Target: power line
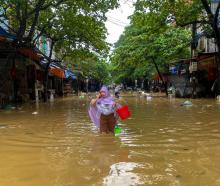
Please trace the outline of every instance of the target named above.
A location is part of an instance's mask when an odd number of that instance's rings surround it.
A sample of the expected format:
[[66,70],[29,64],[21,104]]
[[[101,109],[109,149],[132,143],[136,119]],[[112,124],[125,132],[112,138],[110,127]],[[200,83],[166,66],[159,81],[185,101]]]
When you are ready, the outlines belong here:
[[108,19],[109,21],[117,24],[125,27],[126,25],[127,27],[127,24],[123,24],[114,20],[110,19]]
[[125,24],[126,25],[130,23],[123,22],[123,21],[118,19],[111,16],[109,16],[107,17],[115,21],[120,23],[121,24]]
[[108,19],[107,21],[112,23],[118,26],[123,27],[123,28],[127,26],[128,25],[123,25],[112,20]]
[[116,19],[109,17],[108,16],[108,20],[106,20],[114,24],[122,27],[125,27],[130,24],[128,23],[126,23]]

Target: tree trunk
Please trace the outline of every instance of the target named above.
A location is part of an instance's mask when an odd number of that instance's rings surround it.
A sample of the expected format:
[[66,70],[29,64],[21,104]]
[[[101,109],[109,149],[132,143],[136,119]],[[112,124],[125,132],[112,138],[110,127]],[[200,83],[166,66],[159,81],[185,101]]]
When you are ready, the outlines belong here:
[[77,80],[76,87],[77,85],[76,89],[76,93],[78,97],[79,95],[79,76],[77,76]]
[[28,32],[28,36],[26,40],[26,41],[28,44],[31,43],[31,42],[33,38],[34,32],[35,32],[39,17],[41,9],[41,8],[43,5],[45,1],[43,0],[39,0],[36,5],[34,16],[34,18],[33,18],[29,33]]
[[167,86],[160,72],[157,64],[154,58],[152,56],[152,60],[154,64],[158,74],[160,78],[165,89],[166,96],[168,96]]
[[48,89],[48,80],[49,68],[52,61],[51,56],[52,58],[52,53],[55,42],[52,40],[50,51],[50,52],[47,65],[46,66],[45,70],[44,85],[44,102],[47,102],[48,101],[48,97],[47,93]]
[[13,80],[13,100],[15,104],[16,106],[17,104],[17,100],[18,96],[17,98],[18,90],[18,89],[16,77],[16,66],[15,64],[16,60],[15,62],[16,58],[16,55],[17,57],[16,50],[14,54],[12,57],[12,67],[14,71],[15,69],[15,72],[12,73],[15,73],[15,74],[12,75],[14,75]]
[[45,69],[45,71],[44,75],[45,73],[44,78],[44,102],[47,102],[48,100],[48,93],[47,95],[48,87],[48,81],[49,67],[51,63],[51,61],[48,61],[47,65]]

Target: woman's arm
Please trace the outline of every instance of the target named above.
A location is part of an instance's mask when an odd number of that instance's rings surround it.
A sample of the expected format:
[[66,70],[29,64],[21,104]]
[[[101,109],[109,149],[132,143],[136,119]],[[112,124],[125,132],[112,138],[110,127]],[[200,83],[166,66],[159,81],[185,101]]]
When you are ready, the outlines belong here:
[[99,93],[96,97],[96,99],[92,99],[90,103],[92,106],[96,106],[96,103],[99,98],[100,98],[100,94]]
[[92,106],[95,106],[98,99],[96,98],[97,99],[92,99],[90,103]]

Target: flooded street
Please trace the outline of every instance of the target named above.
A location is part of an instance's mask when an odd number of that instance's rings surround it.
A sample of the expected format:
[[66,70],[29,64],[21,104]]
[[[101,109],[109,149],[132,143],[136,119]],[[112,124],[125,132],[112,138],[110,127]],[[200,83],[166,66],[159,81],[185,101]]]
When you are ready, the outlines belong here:
[[109,135],[101,135],[90,121],[87,114],[89,99],[67,98],[57,100],[53,103],[34,105],[25,105],[18,109],[5,111],[0,111],[0,186],[73,186],[77,185],[84,186],[96,185],[117,186],[139,185],[180,186],[178,185],[197,186],[207,185],[214,186],[220,186],[220,104],[214,100],[192,100],[194,106],[190,107],[179,106],[185,100],[177,99],[172,101],[164,98],[156,98],[149,101],[143,98],[131,97],[128,96],[123,98],[128,102],[133,117],[121,123],[124,133],[116,137]]

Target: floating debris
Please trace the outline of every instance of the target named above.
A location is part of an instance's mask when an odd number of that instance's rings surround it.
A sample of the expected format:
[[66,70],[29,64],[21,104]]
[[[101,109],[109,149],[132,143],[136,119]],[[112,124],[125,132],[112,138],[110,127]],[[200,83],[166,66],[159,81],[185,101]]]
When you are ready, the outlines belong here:
[[181,102],[181,106],[193,106],[192,102],[187,100],[188,101],[186,101],[182,103]]
[[147,96],[146,98],[148,101],[152,100],[152,97],[151,96]]

